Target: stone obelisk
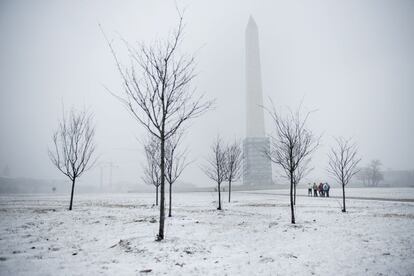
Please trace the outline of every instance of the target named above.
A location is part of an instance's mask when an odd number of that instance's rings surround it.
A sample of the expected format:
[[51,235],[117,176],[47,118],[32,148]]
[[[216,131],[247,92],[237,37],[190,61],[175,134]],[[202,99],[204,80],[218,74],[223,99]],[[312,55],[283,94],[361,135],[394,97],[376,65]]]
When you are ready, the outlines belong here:
[[267,185],[272,184],[272,174],[270,161],[264,153],[269,150],[270,145],[269,140],[265,135],[262,87],[260,59],[258,28],[254,19],[250,16],[246,29],[245,36],[246,57],[245,55],[246,77],[246,137],[243,142],[244,155],[243,174],[243,184],[248,185]]

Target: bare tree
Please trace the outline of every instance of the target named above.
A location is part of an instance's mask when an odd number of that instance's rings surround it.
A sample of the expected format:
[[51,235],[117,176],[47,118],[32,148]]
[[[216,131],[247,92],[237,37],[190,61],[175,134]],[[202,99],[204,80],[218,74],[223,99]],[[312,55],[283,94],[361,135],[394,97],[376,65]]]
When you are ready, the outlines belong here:
[[276,135],[271,137],[270,150],[266,154],[272,162],[281,167],[290,182],[290,197],[291,223],[295,224],[294,201],[294,190],[295,186],[308,170],[307,167],[312,153],[315,151],[319,144],[319,138],[315,138],[314,134],[306,126],[307,121],[310,114],[309,112],[302,116],[300,107],[296,112],[291,112],[286,116],[281,116],[276,110],[272,104],[270,109],[266,108],[267,111],[272,119]]
[[158,140],[151,136],[148,141],[144,146],[145,153],[146,157],[146,166],[145,166],[143,179],[145,183],[150,185],[154,185],[156,193],[156,206],[158,206],[159,188],[161,181],[160,165],[159,162],[160,150]]
[[218,199],[218,210],[222,210],[221,203],[221,184],[226,178],[226,153],[224,148],[223,143],[219,136],[216,140],[211,147],[212,152],[211,153],[207,160],[207,165],[203,168],[204,172],[209,178],[217,183]]
[[227,147],[225,152],[226,158],[225,157],[226,163],[226,175],[225,180],[228,181],[229,188],[228,195],[229,195],[228,200],[230,203],[231,199],[231,185],[233,181],[237,181],[241,177],[242,169],[242,150],[239,142],[235,141],[234,143],[228,146]]
[[168,216],[171,217],[172,207],[172,186],[181,175],[184,170],[188,164],[186,161],[186,157],[187,153],[186,150],[182,151],[178,151],[178,147],[180,144],[182,136],[182,131],[172,136],[167,140],[166,145],[165,163],[166,167],[166,179],[169,184],[169,211]]
[[383,180],[383,175],[380,169],[382,165],[381,161],[377,159],[375,159],[371,161],[368,167],[369,177],[370,186],[375,187],[377,187],[379,183],[379,182]]
[[72,181],[71,195],[69,209],[72,210],[74,192],[76,179],[93,166],[96,160],[91,159],[95,150],[95,146],[94,139],[95,131],[92,120],[92,115],[85,110],[78,112],[74,109],[72,109],[67,118],[64,112],[58,128],[53,135],[53,148],[48,150],[49,158],[59,171],[60,171]]
[[357,166],[361,159],[357,157],[357,152],[358,150],[356,144],[351,141],[351,139],[346,140],[342,138],[336,138],[336,146],[332,147],[330,152],[328,156],[329,157],[328,172],[341,184],[343,193],[343,205],[342,212],[346,212],[345,197],[345,187],[356,173],[358,173],[358,169]]
[[124,92],[122,96],[116,96],[127,108],[136,120],[150,133],[159,140],[160,148],[160,155],[161,187],[159,231],[157,237],[158,242],[164,238],[165,204],[165,143],[172,136],[189,120],[200,116],[212,107],[213,101],[204,101],[202,96],[196,96],[196,90],[190,86],[196,76],[195,69],[195,60],[193,56],[181,54],[178,50],[183,38],[183,15],[179,13],[179,20],[178,27],[169,39],[156,42],[150,45],[139,44],[136,48],[125,42],[130,58],[130,66],[123,66],[117,57],[111,41],[107,40],[123,82]]

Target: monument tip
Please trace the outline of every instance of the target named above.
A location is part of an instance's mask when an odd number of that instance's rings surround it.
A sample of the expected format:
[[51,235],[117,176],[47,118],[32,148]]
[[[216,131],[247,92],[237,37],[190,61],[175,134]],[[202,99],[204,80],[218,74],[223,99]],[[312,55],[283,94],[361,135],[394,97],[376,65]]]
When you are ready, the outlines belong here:
[[248,22],[248,26],[257,26],[257,25],[252,15],[250,14]]

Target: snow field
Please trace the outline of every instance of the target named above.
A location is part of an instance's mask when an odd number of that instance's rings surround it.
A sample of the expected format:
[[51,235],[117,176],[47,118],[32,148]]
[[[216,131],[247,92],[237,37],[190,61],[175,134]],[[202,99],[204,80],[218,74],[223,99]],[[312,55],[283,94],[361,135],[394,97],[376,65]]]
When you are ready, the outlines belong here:
[[178,193],[173,196],[173,218],[166,218],[166,239],[160,243],[154,241],[158,228],[159,208],[153,205],[154,194],[79,195],[75,195],[73,212],[67,211],[69,195],[0,196],[0,275],[7,275],[115,275],[134,275],[139,274],[158,275],[339,275],[414,275],[414,203],[356,200],[347,200],[347,213],[340,213],[340,199],[298,197],[296,207],[297,225],[290,225],[289,201],[287,196],[241,192],[233,192],[233,202],[226,203],[227,193],[223,193],[223,211],[217,211],[217,193]]

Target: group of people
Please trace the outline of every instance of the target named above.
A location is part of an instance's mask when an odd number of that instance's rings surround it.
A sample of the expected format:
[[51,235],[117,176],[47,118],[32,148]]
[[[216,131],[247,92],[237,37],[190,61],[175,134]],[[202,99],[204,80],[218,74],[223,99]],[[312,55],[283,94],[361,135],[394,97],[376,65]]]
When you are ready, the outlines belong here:
[[330,185],[326,182],[324,183],[320,183],[319,185],[315,183],[308,183],[308,196],[318,197],[329,197]]

